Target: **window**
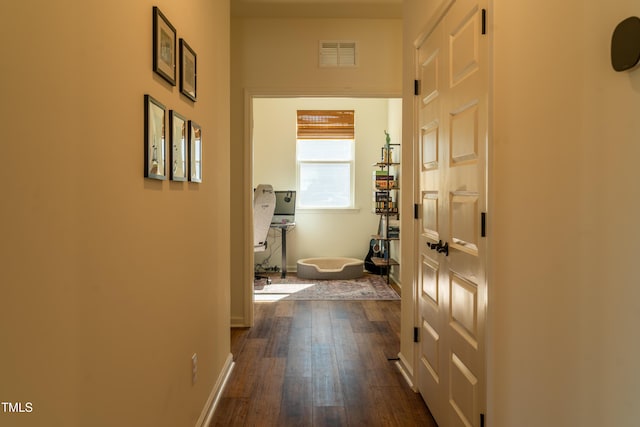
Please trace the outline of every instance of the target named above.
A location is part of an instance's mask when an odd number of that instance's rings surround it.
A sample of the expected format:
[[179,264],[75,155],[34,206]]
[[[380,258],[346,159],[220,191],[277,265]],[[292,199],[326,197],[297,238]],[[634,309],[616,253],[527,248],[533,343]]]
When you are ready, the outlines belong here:
[[298,170],[298,205],[302,208],[351,208],[354,204],[353,190],[354,184],[354,136],[353,111],[299,110],[298,115],[298,121],[296,155]]

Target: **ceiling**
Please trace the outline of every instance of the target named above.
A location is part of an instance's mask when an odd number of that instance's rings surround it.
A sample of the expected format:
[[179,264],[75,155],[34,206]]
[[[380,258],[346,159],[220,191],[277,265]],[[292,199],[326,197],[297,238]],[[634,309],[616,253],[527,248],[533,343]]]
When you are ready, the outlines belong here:
[[231,17],[303,18],[402,18],[402,0],[231,0]]

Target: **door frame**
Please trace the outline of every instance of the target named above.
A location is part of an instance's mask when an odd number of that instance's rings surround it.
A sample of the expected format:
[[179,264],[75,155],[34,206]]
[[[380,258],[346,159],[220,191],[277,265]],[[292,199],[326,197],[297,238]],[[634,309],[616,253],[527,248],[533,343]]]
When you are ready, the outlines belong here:
[[[358,92],[334,90],[284,89],[246,88],[244,92],[243,119],[243,165],[244,169],[243,178],[245,184],[242,197],[245,211],[243,217],[243,230],[245,238],[243,248],[244,253],[242,266],[243,286],[243,318],[240,326],[250,327],[254,326],[254,297],[253,288],[254,266],[253,237],[253,192],[252,188],[253,176],[253,100],[257,98],[376,98],[384,99],[389,98],[402,99],[402,93],[392,92]],[[231,326],[236,326],[237,321]]]

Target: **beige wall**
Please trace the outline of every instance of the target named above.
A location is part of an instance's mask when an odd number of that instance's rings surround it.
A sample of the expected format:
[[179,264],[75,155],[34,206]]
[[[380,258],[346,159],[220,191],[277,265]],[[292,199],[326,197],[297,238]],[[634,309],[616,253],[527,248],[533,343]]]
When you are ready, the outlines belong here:
[[[297,109],[325,109],[354,110],[356,123],[354,176],[355,180],[355,209],[345,210],[310,210],[298,209],[296,213],[296,228],[287,234],[287,258],[289,271],[295,269],[297,259],[324,256],[342,256],[363,259],[367,253],[371,236],[377,232],[379,216],[372,213],[372,172],[376,169],[371,166],[380,160],[380,149],[385,143],[384,131],[393,128],[397,130],[401,122],[401,115],[396,111],[400,106],[398,102],[391,104],[389,99],[350,98],[256,98],[253,103],[253,159],[253,188],[262,183],[272,184],[276,190],[295,190],[297,186],[296,147],[296,132],[295,119]],[[269,234],[269,244],[266,252],[256,253],[255,263],[260,263],[270,255],[269,265],[281,266],[280,235],[272,230]],[[390,116],[396,123],[389,123]]]
[[[397,97],[401,92],[401,19],[277,19],[234,18],[232,22],[231,134],[232,188],[231,210],[238,215],[232,215],[231,231],[232,235],[231,254],[232,263],[231,308],[232,323],[237,325],[248,324],[251,318],[251,294],[247,291],[252,281],[253,272],[253,252],[249,250],[252,239],[249,215],[251,207],[251,192],[252,184],[248,124],[251,118],[247,102],[252,96],[330,96],[382,96]],[[360,50],[358,67],[346,69],[319,68],[317,52],[319,40],[332,40],[337,39],[358,40]]]
[[[31,414],[7,414],[0,411],[0,425],[101,426],[194,426],[229,356],[229,211],[229,10],[228,1],[189,0],[183,3],[117,0],[106,2],[66,0],[54,2],[2,2],[0,36],[6,41],[0,86],[2,119],[2,209],[0,215],[0,400],[34,404]],[[204,137],[204,182],[200,185],[143,179],[143,94],[148,94],[202,126]],[[198,55],[198,102],[191,103],[152,72],[152,6],[157,4]],[[191,354],[199,357],[199,380],[191,385]]]
[[[639,250],[640,172],[636,165],[640,152],[640,71],[615,73],[610,64],[610,36],[619,21],[638,12],[637,3],[630,1],[615,2],[573,0],[561,4],[549,1],[533,5],[498,4],[495,8],[495,126],[493,184],[494,200],[491,226],[494,230],[490,330],[494,355],[490,358],[492,409],[497,426],[512,425],[526,419],[526,425],[604,425],[635,426],[640,413],[633,397],[640,393],[640,370],[635,362],[640,358],[640,341],[635,339],[640,318],[640,276],[633,266]],[[535,22],[544,22],[545,32],[540,32]]]
[[[616,74],[609,63],[610,36],[618,21],[637,14],[636,2],[575,1],[559,2],[546,0],[534,3],[492,1],[489,25],[494,57],[493,130],[490,176],[489,243],[490,247],[488,329],[488,399],[487,418],[491,426],[634,426],[640,414],[635,399],[640,392],[640,343],[636,334],[640,318],[640,276],[634,267],[640,248],[640,202],[640,171],[635,163],[640,154],[640,70]],[[422,1],[405,1],[405,53],[412,54],[410,46],[425,25],[414,16],[429,16]],[[411,306],[403,304],[403,355],[413,362],[411,338],[407,336],[406,319],[412,318]],[[411,128],[411,115],[405,114],[405,136]],[[405,57],[405,71],[412,66],[412,56]],[[405,107],[412,102],[410,93],[405,92]],[[405,72],[406,83],[414,77]]]

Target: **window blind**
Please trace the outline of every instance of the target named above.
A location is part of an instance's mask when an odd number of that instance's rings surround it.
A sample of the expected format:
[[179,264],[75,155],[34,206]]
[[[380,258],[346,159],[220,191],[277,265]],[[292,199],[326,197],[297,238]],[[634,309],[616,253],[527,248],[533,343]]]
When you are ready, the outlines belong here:
[[297,139],[355,139],[354,124],[354,110],[297,110]]

